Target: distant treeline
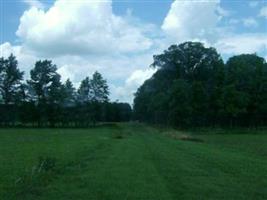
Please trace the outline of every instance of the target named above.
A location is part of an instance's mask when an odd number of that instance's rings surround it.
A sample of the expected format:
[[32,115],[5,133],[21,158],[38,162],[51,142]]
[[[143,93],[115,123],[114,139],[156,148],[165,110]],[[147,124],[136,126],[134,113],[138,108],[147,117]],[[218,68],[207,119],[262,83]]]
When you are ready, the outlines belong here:
[[14,126],[63,127],[85,127],[95,125],[99,122],[109,122],[128,121],[131,117],[131,108],[128,103],[110,102],[108,97],[109,95],[109,89],[106,81],[99,72],[95,72],[91,79],[88,77],[81,81],[79,88],[76,90],[69,78],[65,83],[61,83],[61,78],[57,71],[57,67],[51,61],[45,60],[36,62],[34,67],[30,72],[30,80],[23,81],[24,72],[19,71],[17,59],[11,54],[8,58],[0,58],[0,126]]
[[142,121],[156,124],[162,124],[180,127],[205,126],[267,126],[267,65],[265,59],[254,54],[244,54],[231,57],[225,64],[215,48],[205,48],[203,44],[196,42],[187,42],[179,45],[172,45],[162,54],[154,56],[154,61],[151,66],[158,69],[156,73],[140,87],[135,95],[134,104],[134,118]]

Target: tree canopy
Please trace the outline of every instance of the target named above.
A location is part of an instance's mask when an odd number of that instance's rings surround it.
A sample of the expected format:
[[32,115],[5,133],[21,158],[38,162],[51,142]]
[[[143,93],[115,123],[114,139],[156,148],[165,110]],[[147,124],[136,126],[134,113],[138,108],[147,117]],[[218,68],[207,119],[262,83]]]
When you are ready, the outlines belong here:
[[95,72],[91,77],[87,77],[82,81],[77,91],[72,82],[68,78],[65,83],[61,83],[61,77],[57,72],[57,66],[49,60],[37,61],[30,73],[30,79],[25,81],[23,79],[24,73],[19,70],[16,57],[11,54],[8,58],[0,58],[0,110],[1,114],[0,119],[0,125],[5,126],[23,125],[24,126],[69,126],[82,127],[94,125],[98,122],[115,121],[128,121],[131,117],[131,106],[126,103],[109,102],[109,89],[106,81],[99,72]]
[[18,63],[14,55],[12,53],[7,59],[1,58],[0,59],[0,89],[1,95],[5,104],[7,104],[14,103],[17,97],[21,82],[24,73],[20,71],[18,67]]
[[[255,54],[243,54],[230,57],[225,63],[215,48],[207,47],[198,42],[186,42],[178,45],[172,45],[161,54],[153,56],[154,60],[150,67],[158,68],[152,77],[144,82],[135,93],[133,118],[140,121],[181,127],[204,126],[266,126],[267,122],[267,65],[265,59]],[[20,71],[16,57],[12,54],[7,58],[0,58],[0,125],[5,126],[17,125],[30,126],[76,126],[83,127],[106,121],[127,121],[132,119],[131,107],[128,103],[109,102],[109,88],[107,82],[97,70],[91,77],[85,77],[76,89],[68,78],[63,84],[57,71],[57,67],[51,60],[43,60],[37,61],[32,69],[28,80],[23,80],[24,72]]]
[[245,126],[266,125],[267,121],[266,103],[267,97],[267,65],[265,60],[255,54],[244,54],[231,57],[225,64],[216,49],[211,47],[207,48],[202,44],[198,42],[186,42],[179,45],[172,45],[161,54],[153,56],[154,61],[150,66],[158,68],[157,72],[140,87],[135,94],[134,105],[134,115],[136,119],[147,122],[166,124],[176,126],[190,126],[233,125]]

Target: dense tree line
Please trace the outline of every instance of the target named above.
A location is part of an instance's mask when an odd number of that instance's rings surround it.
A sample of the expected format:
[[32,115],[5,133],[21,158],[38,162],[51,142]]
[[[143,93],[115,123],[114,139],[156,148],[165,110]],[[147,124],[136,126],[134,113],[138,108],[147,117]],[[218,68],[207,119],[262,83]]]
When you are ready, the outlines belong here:
[[57,67],[50,60],[37,61],[34,67],[30,72],[30,80],[23,81],[24,73],[19,70],[16,57],[11,54],[8,58],[0,58],[0,126],[13,126],[17,125],[26,126],[36,126],[41,127],[49,126],[53,127],[57,126],[72,127],[85,127],[94,125],[98,122],[127,121],[131,118],[131,108],[129,104],[109,101],[109,89],[106,81],[99,72],[95,72],[91,78],[87,77],[81,81],[79,88],[76,90],[69,78],[65,83],[61,83],[61,78],[57,71]]
[[202,43],[194,42],[187,42],[179,45],[172,45],[160,55],[154,55],[154,61],[151,66],[158,69],[156,73],[139,88],[135,95],[134,104],[134,114],[135,118],[141,121],[152,123],[165,124],[179,127],[194,126],[259,126],[267,125],[267,65],[265,59],[254,54],[244,54],[231,57],[225,64],[221,57],[214,48],[205,48]]

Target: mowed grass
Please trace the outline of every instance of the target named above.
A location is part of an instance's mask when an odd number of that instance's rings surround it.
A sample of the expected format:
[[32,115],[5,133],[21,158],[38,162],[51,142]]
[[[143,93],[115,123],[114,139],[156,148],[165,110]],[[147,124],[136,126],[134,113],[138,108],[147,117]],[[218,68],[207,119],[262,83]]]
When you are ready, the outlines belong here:
[[[170,130],[160,130],[140,124],[119,124],[87,129],[0,129],[0,199],[55,199],[59,200],[74,199],[97,199],[102,200],[139,199],[150,200],[204,199],[267,199],[267,131],[244,132],[244,134],[234,131],[222,131],[216,134],[211,131],[193,133],[191,137],[197,137],[202,142],[196,142],[188,140],[181,140],[180,136],[190,133]],[[33,169],[38,163],[39,156],[56,159],[55,170],[42,175],[50,177],[43,183],[43,178],[36,178],[24,183],[20,183],[21,178],[34,176]],[[30,187],[22,185],[29,183]]]

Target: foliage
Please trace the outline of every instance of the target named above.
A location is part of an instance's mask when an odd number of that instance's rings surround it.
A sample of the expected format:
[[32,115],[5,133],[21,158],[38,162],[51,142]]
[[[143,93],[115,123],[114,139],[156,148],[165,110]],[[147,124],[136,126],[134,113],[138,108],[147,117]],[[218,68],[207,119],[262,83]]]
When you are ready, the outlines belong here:
[[164,124],[182,127],[191,126],[212,126],[216,125],[229,126],[258,126],[267,124],[267,106],[267,65],[265,60],[255,54],[244,54],[232,57],[224,64],[220,56],[214,48],[207,48],[202,44],[198,42],[187,42],[179,45],[172,45],[166,50],[162,54],[154,56],[154,61],[151,66],[158,68],[157,72],[138,89],[135,95],[134,104],[134,113],[135,119],[147,122]]
[[99,122],[110,121],[129,121],[131,117],[131,108],[129,104],[125,103],[109,102],[109,89],[106,81],[99,72],[95,72],[91,79],[88,77],[81,81],[80,87],[76,90],[71,82],[68,78],[65,83],[61,83],[61,78],[57,71],[57,66],[53,64],[50,60],[37,61],[34,67],[30,72],[30,79],[22,83],[23,73],[19,71],[16,58],[12,54],[6,59],[0,57],[0,111],[2,115],[0,117],[0,125],[5,126],[32,126],[47,127],[45,126],[57,127],[61,126],[68,127],[85,127],[94,125]]
[[12,103],[14,103],[18,94],[20,84],[23,77],[23,72],[21,72],[18,68],[18,63],[14,55],[12,53],[7,59],[1,58],[0,59],[0,88],[1,96],[3,100],[6,105]]

